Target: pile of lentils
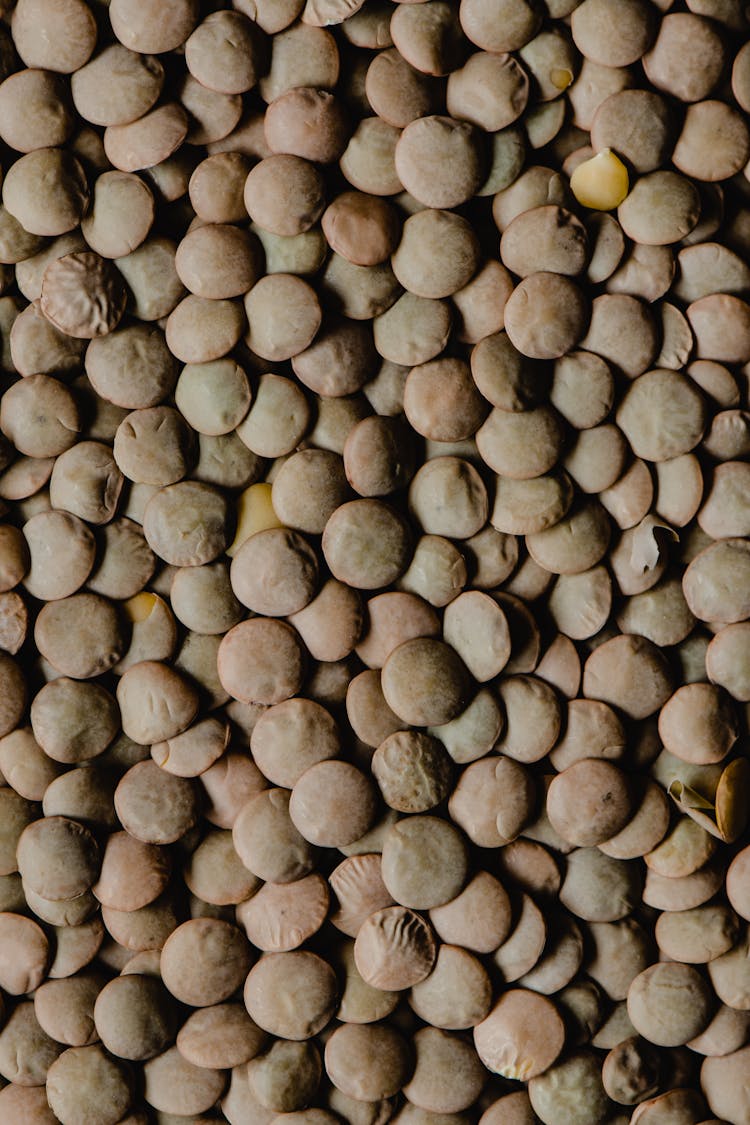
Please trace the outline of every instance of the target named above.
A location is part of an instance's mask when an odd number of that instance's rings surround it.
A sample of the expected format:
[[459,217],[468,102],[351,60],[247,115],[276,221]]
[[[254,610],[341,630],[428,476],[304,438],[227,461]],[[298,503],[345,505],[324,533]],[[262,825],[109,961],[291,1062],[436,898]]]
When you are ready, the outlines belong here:
[[750,21],[744,0],[116,0],[0,0],[0,333],[0,1123],[9,1125],[667,1125],[750,1125],[750,769],[747,735],[750,670]]

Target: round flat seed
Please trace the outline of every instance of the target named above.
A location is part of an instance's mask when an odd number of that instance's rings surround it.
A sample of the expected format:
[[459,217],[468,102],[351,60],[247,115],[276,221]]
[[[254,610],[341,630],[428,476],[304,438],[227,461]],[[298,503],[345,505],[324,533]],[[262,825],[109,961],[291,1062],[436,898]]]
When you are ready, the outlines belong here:
[[[18,452],[32,458],[39,459],[58,456],[73,446],[81,429],[80,413],[75,399],[70,391],[58,380],[44,374],[36,374],[23,379],[6,390],[0,403],[0,428],[5,436],[12,441]],[[43,473],[40,488],[49,477]],[[6,491],[11,494],[16,491],[12,484]],[[30,487],[35,483],[33,479],[29,483]]]
[[96,1032],[107,1050],[117,1057],[132,1060],[144,1060],[159,1053],[169,1046],[174,1034],[174,1012],[164,986],[154,977],[132,973],[111,979],[99,992],[92,1010]]
[[103,142],[110,163],[121,172],[137,172],[152,168],[166,160],[180,148],[188,133],[188,116],[179,102],[171,101],[124,125],[107,125]]
[[628,992],[628,1013],[636,1028],[647,1040],[658,1046],[678,1046],[703,1031],[710,1018],[712,1009],[709,986],[693,966],[672,962],[651,965],[635,978]]
[[556,205],[529,209],[519,215],[506,227],[501,239],[500,252],[503,263],[514,273],[522,278],[541,269],[550,272],[575,276],[583,270],[587,259],[587,236],[583,224],[570,212]]
[[580,1089],[586,1089],[586,1113],[590,1121],[601,1123],[606,1119],[610,1104],[602,1083],[600,1059],[591,1052],[581,1050],[572,1053],[563,1060],[550,1067],[548,1071],[532,1079],[528,1088],[532,1109],[544,1123],[556,1121],[567,1116],[572,1121],[579,1121]]
[[71,92],[74,105],[81,117],[93,124],[103,126],[129,124],[150,110],[160,94],[164,80],[164,70],[160,61],[151,55],[141,55],[117,43],[105,47],[94,55],[87,63],[76,70],[71,77]]
[[79,763],[96,757],[103,752],[118,732],[119,724],[118,708],[112,696],[101,685],[60,677],[45,685],[37,694],[32,702],[30,716],[35,738],[48,756],[57,761],[65,763]]
[[542,476],[554,467],[562,453],[563,431],[561,422],[554,410],[547,406],[513,413],[496,407],[476,433],[477,448],[486,464],[506,480],[527,480]]
[[224,1001],[238,989],[245,979],[252,959],[249,945],[238,927],[218,919],[198,918],[179,925],[168,938],[161,952],[160,971],[165,987],[178,1000],[193,1007],[207,1007]]
[[175,268],[180,279],[190,292],[204,298],[222,299],[240,296],[252,288],[259,276],[259,245],[253,234],[230,224],[205,224],[189,232],[179,245],[175,259]]
[[553,779],[547,794],[547,812],[553,826],[563,838],[578,846],[589,846],[607,840],[624,828],[631,815],[631,795],[626,777],[619,768],[612,763],[600,759],[586,758],[571,765]]
[[347,144],[349,132],[348,124],[343,107],[336,97],[327,91],[305,87],[287,90],[273,101],[266,112],[264,127],[266,141],[272,152],[289,154],[325,164],[337,161],[342,156]]
[[588,499],[552,525],[526,536],[526,547],[535,562],[549,572],[555,574],[580,574],[598,564],[606,552],[610,537],[610,527],[605,510],[595,499]]
[[729,752],[738,735],[736,719],[728,697],[718,688],[708,684],[688,684],[679,688],[662,709],[659,716],[659,733],[665,747],[680,758],[701,765],[722,761]]
[[404,1090],[412,1103],[429,1112],[457,1112],[472,1105],[484,1085],[484,1069],[474,1049],[462,1038],[437,1028],[422,1028],[415,1035],[412,1042],[415,1054],[415,1063],[413,1075]]
[[272,784],[292,788],[306,770],[318,762],[339,756],[341,744],[337,725],[329,712],[321,705],[311,700],[297,697],[271,706],[260,715],[251,733],[250,743],[255,763]]
[[647,461],[656,462],[664,461],[688,452],[698,444],[704,432],[706,421],[705,400],[691,380],[676,372],[657,369],[639,376],[628,388],[617,412],[617,424],[626,436],[635,455]]
[[133,1095],[131,1075],[124,1067],[106,1054],[102,1046],[97,1045],[69,1048],[52,1064],[47,1075],[46,1090],[50,1106],[62,1125],[72,1125],[83,1118],[101,1125],[111,1125],[120,1120],[130,1107]]
[[409,988],[425,979],[432,970],[436,955],[436,943],[430,928],[420,915],[401,905],[378,910],[369,915],[359,929],[354,948],[354,955],[357,968],[365,981],[374,987],[386,990],[401,990]]
[[129,254],[144,242],[153,224],[155,209],[153,194],[147,185],[136,175],[114,171],[102,174],[95,183],[92,210],[82,223],[82,231],[89,246],[104,258],[118,258]]
[[697,223],[700,212],[700,200],[696,186],[685,177],[669,171],[655,171],[640,178],[618,209],[618,218],[625,233],[636,242],[648,245],[664,245],[679,241],[687,235]]
[[449,809],[452,818],[463,829],[473,842],[482,847],[497,847],[514,840],[531,818],[535,802],[535,794],[532,780],[522,765],[505,758],[490,757],[474,762],[464,770],[450,798]]
[[514,1080],[528,1081],[552,1065],[562,1050],[565,1034],[563,1021],[553,1001],[524,989],[511,989],[503,994],[485,1020],[474,1028],[474,1040],[477,1051],[485,1066],[493,1072]]
[[0,104],[3,116],[2,139],[12,148],[19,152],[28,152],[38,148],[52,147],[63,144],[68,140],[73,127],[68,91],[64,80],[57,75],[42,70],[30,69],[13,74],[1,84],[0,91]]
[[747,872],[750,861],[750,850],[746,847],[739,852],[733,859],[727,871],[726,878],[726,892],[731,905],[740,916],[747,919],[750,912],[750,898],[747,887]]
[[621,369],[628,378],[632,379],[646,371],[656,356],[658,349],[658,340],[655,322],[647,306],[636,298],[627,294],[604,294],[594,298],[591,307],[591,316],[587,333],[581,343],[582,348],[598,355]]
[[496,529],[507,534],[535,534],[555,525],[565,516],[573,500],[573,489],[569,478],[564,473],[546,474],[520,481],[499,475],[496,484],[495,501],[490,520]]
[[216,489],[206,484],[193,481],[181,481],[159,489],[148,502],[143,517],[143,529],[147,542],[156,555],[173,566],[197,566],[212,562],[223,550],[226,544],[227,498]]
[[655,29],[651,11],[641,0],[629,0],[619,9],[615,20],[611,22],[612,12],[603,0],[585,0],[584,4],[577,7],[571,21],[571,28],[575,44],[584,56],[602,65],[613,67],[629,65],[641,58],[653,41]]
[[316,932],[322,925],[328,912],[329,900],[328,884],[317,873],[286,885],[267,883],[254,895],[238,906],[237,919],[255,948],[270,952],[286,952],[296,948]]
[[[31,595],[41,600],[54,600],[70,596],[84,584],[93,567],[96,547],[93,535],[88,527],[77,517],[66,512],[52,511],[39,513],[24,524],[23,532],[30,554],[30,566],[23,579],[24,586]],[[50,569],[50,561],[53,557],[58,561],[59,571]]]
[[573,349],[579,343],[586,332],[589,320],[588,308],[583,293],[574,282],[560,273],[534,272],[520,282],[507,301],[504,314],[505,328],[512,343],[522,354],[535,359],[556,359]]
[[410,538],[406,524],[398,513],[381,501],[372,499],[361,499],[342,504],[329,518],[323,531],[322,548],[325,560],[334,576],[341,581],[360,589],[376,589],[394,582],[405,571],[411,552]]
[[492,1000],[492,991],[489,979],[479,960],[465,950],[452,945],[441,945],[435,965],[430,976],[412,988],[409,995],[409,1004],[419,1016],[434,1027],[449,1029],[467,1029],[475,1026],[487,1016]]
[[737,700],[745,703],[750,697],[750,685],[748,681],[748,629],[746,623],[742,622],[721,628],[706,650],[706,670],[713,683],[719,684]]
[[158,54],[176,49],[185,42],[198,20],[198,4],[193,0],[170,0],[164,8],[153,0],[141,5],[134,0],[115,0],[110,15],[113,29],[118,39],[133,51]]
[[450,114],[455,118],[467,121],[490,132],[496,132],[514,123],[521,115],[526,107],[529,97],[529,75],[515,57],[509,54],[479,51],[472,54],[464,65],[451,73],[448,78],[446,103]]
[[51,262],[44,273],[41,296],[41,310],[56,327],[70,336],[89,339],[106,335],[116,327],[125,311],[126,291],[119,273],[107,260],[94,253],[68,254]]
[[451,773],[450,760],[441,742],[425,734],[407,731],[399,731],[388,736],[378,747],[371,762],[371,769],[386,804],[391,808],[410,813],[425,812],[439,804],[450,792]]
[[[496,749],[515,761],[526,763],[537,761],[544,757],[554,745],[560,733],[562,719],[559,704],[553,690],[543,680],[523,675],[504,678],[499,685],[498,694],[505,713],[505,728],[496,743]],[[572,725],[569,716],[567,725],[570,731]]]
[[591,127],[592,143],[596,151],[608,148],[614,149],[640,173],[652,172],[665,163],[669,155],[673,138],[671,117],[668,105],[662,97],[652,91],[638,90],[624,90],[611,96],[601,103],[594,116]]
[[144,1100],[161,1113],[186,1117],[195,1114],[200,1114],[215,1104],[225,1087],[225,1076],[222,1071],[193,1065],[179,1053],[176,1047],[171,1047],[162,1053],[147,1061],[143,1067],[144,1081]]
[[492,598],[478,591],[469,591],[461,594],[449,604],[444,613],[443,635],[445,639],[458,653],[475,679],[482,683],[494,678],[507,663],[511,652],[511,637],[506,617],[502,610]]
[[488,499],[486,487],[476,468],[467,460],[452,455],[430,459],[417,471],[410,485],[408,499],[411,512],[427,535],[462,539],[469,539],[485,526],[488,513]]
[[317,1034],[329,1021],[337,1006],[338,988],[335,973],[329,964],[316,954],[306,951],[293,951],[286,953],[271,953],[260,959],[247,976],[244,988],[244,999],[248,1012],[258,1026],[278,1037],[297,1041],[306,1040]]
[[372,827],[377,815],[376,792],[371,780],[355,766],[343,761],[327,760],[311,765],[299,778],[293,788],[289,806],[290,818],[305,839],[318,846],[335,847],[347,846],[359,839]]
[[185,42],[185,60],[193,76],[210,89],[227,94],[239,94],[251,89],[256,83],[260,67],[262,51],[262,40],[253,23],[243,16],[241,12],[215,12],[209,14],[196,28]]
[[145,843],[161,845],[175,842],[194,826],[198,817],[198,806],[195,785],[192,779],[174,776],[159,768],[153,761],[147,760],[132,766],[122,778],[116,788],[114,798],[117,814],[123,826],[131,835]]
[[255,613],[271,616],[288,616],[301,610],[311,601],[317,585],[318,567],[315,552],[301,535],[293,531],[271,528],[251,536],[242,545],[233,558],[230,570],[230,579],[233,591],[238,600]]
[[[313,289],[303,280],[290,274],[275,273],[259,280],[245,296],[245,309],[249,326],[246,338],[248,344],[257,355],[274,362],[291,358],[308,348],[320,328],[322,317],[319,301]],[[281,305],[295,309],[292,323],[281,324],[273,318],[273,310]]]
[[165,330],[167,343],[172,354],[183,363],[203,363],[218,359],[229,353],[239,341],[245,328],[246,320],[242,304],[230,299],[216,299],[190,294],[176,305],[171,307]]
[[43,931],[33,920],[11,912],[2,912],[0,916],[0,933],[3,939],[0,945],[0,982],[7,993],[14,996],[25,994],[32,991],[42,983],[46,974],[50,958],[49,943]]
[[746,568],[750,565],[746,540],[730,538],[708,546],[695,557],[689,565],[683,577],[683,591],[690,610],[699,620],[723,622],[731,624],[745,620],[750,614],[750,609],[744,596]]
[[485,871],[481,871],[472,877],[461,892],[450,902],[431,910],[429,916],[436,931],[443,942],[462,947],[477,953],[492,953],[505,941],[511,930],[511,904],[508,894],[497,879]]
[[391,1098],[401,1090],[413,1070],[413,1059],[407,1042],[397,1030],[385,1024],[358,1026],[354,1024],[347,1024],[338,1028],[326,1043],[325,1054],[325,1065],[328,1076],[335,1087],[358,1102],[377,1102],[385,1098]]
[[398,716],[411,725],[422,726],[439,725],[456,717],[467,703],[468,677],[464,664],[451,646],[431,638],[417,638],[405,642],[394,650],[385,662],[382,672],[382,689],[387,704]]
[[166,888],[171,870],[171,862],[165,849],[139,840],[124,831],[118,831],[109,836],[104,847],[99,878],[92,888],[96,897],[103,905],[126,910],[135,910],[154,901]]
[[739,1077],[744,1071],[750,1052],[746,1046],[723,1056],[704,1060],[701,1070],[701,1084],[712,1111],[729,1120],[735,1118],[740,1121],[750,1116],[750,1101]]
[[122,656],[126,647],[126,633],[124,624],[115,607],[103,598],[94,594],[83,593],[45,604],[38,615],[34,632],[35,642],[41,654],[62,674],[75,679],[87,679],[109,670]]
[[74,230],[85,213],[89,200],[85,169],[73,154],[60,148],[41,148],[24,155],[9,168],[4,179],[2,193],[3,203],[8,213],[21,224],[23,230],[32,235],[57,236]]
[[390,308],[375,318],[373,325],[373,336],[377,351],[385,359],[402,366],[410,367],[425,363],[434,358],[444,349],[450,333],[452,318],[450,306],[443,300],[419,297],[408,292],[403,294]]
[[367,102],[374,109],[378,116],[392,126],[402,128],[436,110],[438,106],[438,85],[434,80],[416,69],[395,49],[387,49],[378,53],[367,68],[364,85]]
[[542,16],[533,5],[525,0],[494,0],[488,5],[475,0],[462,0],[459,10],[459,17],[464,34],[475,44],[485,50],[500,53],[518,50],[531,40],[539,28]]
[[[125,733],[139,744],[146,745],[165,740],[178,734],[187,728],[194,718],[198,709],[198,700],[196,690],[171,667],[156,661],[145,661],[135,665],[123,674],[117,688],[117,697],[120,708]],[[143,706],[144,698],[149,700],[149,708]]]
[[393,901],[382,880],[380,855],[375,853],[348,856],[329,876],[329,884],[335,895],[336,908],[331,915],[331,920],[337,929],[355,938],[361,926],[372,913],[387,906],[393,905]]
[[643,67],[650,83],[684,102],[697,102],[706,97],[716,85],[721,75],[725,59],[725,49],[717,27],[709,20],[694,13],[667,13],[663,18],[653,45],[643,59]]
[[262,1050],[266,1040],[266,1034],[254,1024],[242,1005],[235,1003],[227,1003],[196,1010],[186,1020],[179,1032],[177,1046],[181,1055],[195,1066],[216,1069],[232,1064],[238,1066],[254,1057]]
[[584,696],[608,703],[631,718],[642,719],[656,712],[666,701],[672,693],[671,675],[662,653],[648,640],[636,636],[624,635],[607,640],[594,651],[585,664],[583,686]]
[[249,797],[239,809],[233,825],[233,840],[234,846],[244,865],[258,877],[272,883],[289,883],[304,877],[312,870],[314,863],[314,850],[294,825],[289,814],[289,792],[283,789],[268,789]]
[[[460,891],[466,881],[468,871],[467,848],[462,833],[448,822],[432,816],[412,816],[398,822],[389,829],[383,841],[382,874],[385,886],[399,904],[417,910],[427,910],[451,901]],[[435,867],[439,856],[441,864],[428,884],[424,874]]]
[[680,912],[664,912],[658,918],[655,930],[657,944],[663,953],[682,963],[695,964],[706,963],[729,951],[737,940],[739,928],[737,918],[728,907],[719,905],[705,905],[691,910]]
[[18,869],[30,888],[38,894],[56,901],[72,899],[88,890],[98,875],[100,863],[98,846],[90,832],[82,824],[65,817],[56,816],[43,818],[28,825],[19,838],[17,850]]
[[643,855],[656,848],[666,835],[669,825],[669,807],[667,799],[662,788],[652,781],[638,782],[634,787],[636,797],[640,799],[631,820],[614,836],[598,845],[604,854],[620,859],[628,859]]
[[[445,208],[455,207],[468,200],[482,183],[485,171],[485,161],[476,129],[469,123],[442,116],[423,116],[407,124],[395,147],[395,168],[401,183],[418,201],[428,207]],[[445,173],[450,168],[450,176]]]
[[[689,106],[686,112],[683,127],[672,154],[672,162],[682,172],[700,181],[716,182],[730,178],[744,167],[750,154],[750,135],[743,114],[719,100],[705,100]],[[706,160],[703,150],[710,137],[713,153],[711,161]]]
[[217,658],[219,679],[225,690],[234,698],[242,702],[272,704],[279,703],[296,694],[302,684],[304,669],[304,654],[299,635],[290,625],[276,619],[259,617],[235,625],[222,639]]

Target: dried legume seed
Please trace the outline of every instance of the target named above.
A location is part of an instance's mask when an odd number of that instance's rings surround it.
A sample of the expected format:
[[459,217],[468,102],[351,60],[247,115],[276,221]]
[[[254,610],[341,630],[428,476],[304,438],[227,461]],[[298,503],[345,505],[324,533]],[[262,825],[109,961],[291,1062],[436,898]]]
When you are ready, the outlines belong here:
[[[598,1125],[606,1120],[750,1121],[742,1084],[748,1008],[744,711],[750,692],[746,583],[750,246],[742,174],[749,154],[747,21],[736,0],[689,0],[686,12],[640,1],[436,0],[390,5],[373,0],[237,0],[232,4],[18,0],[0,32],[0,132],[6,145],[0,235],[4,382],[0,398],[0,935],[0,1076],[0,1106],[10,1122],[260,1121],[383,1123]],[[510,1095],[493,1072],[525,1083]]]

